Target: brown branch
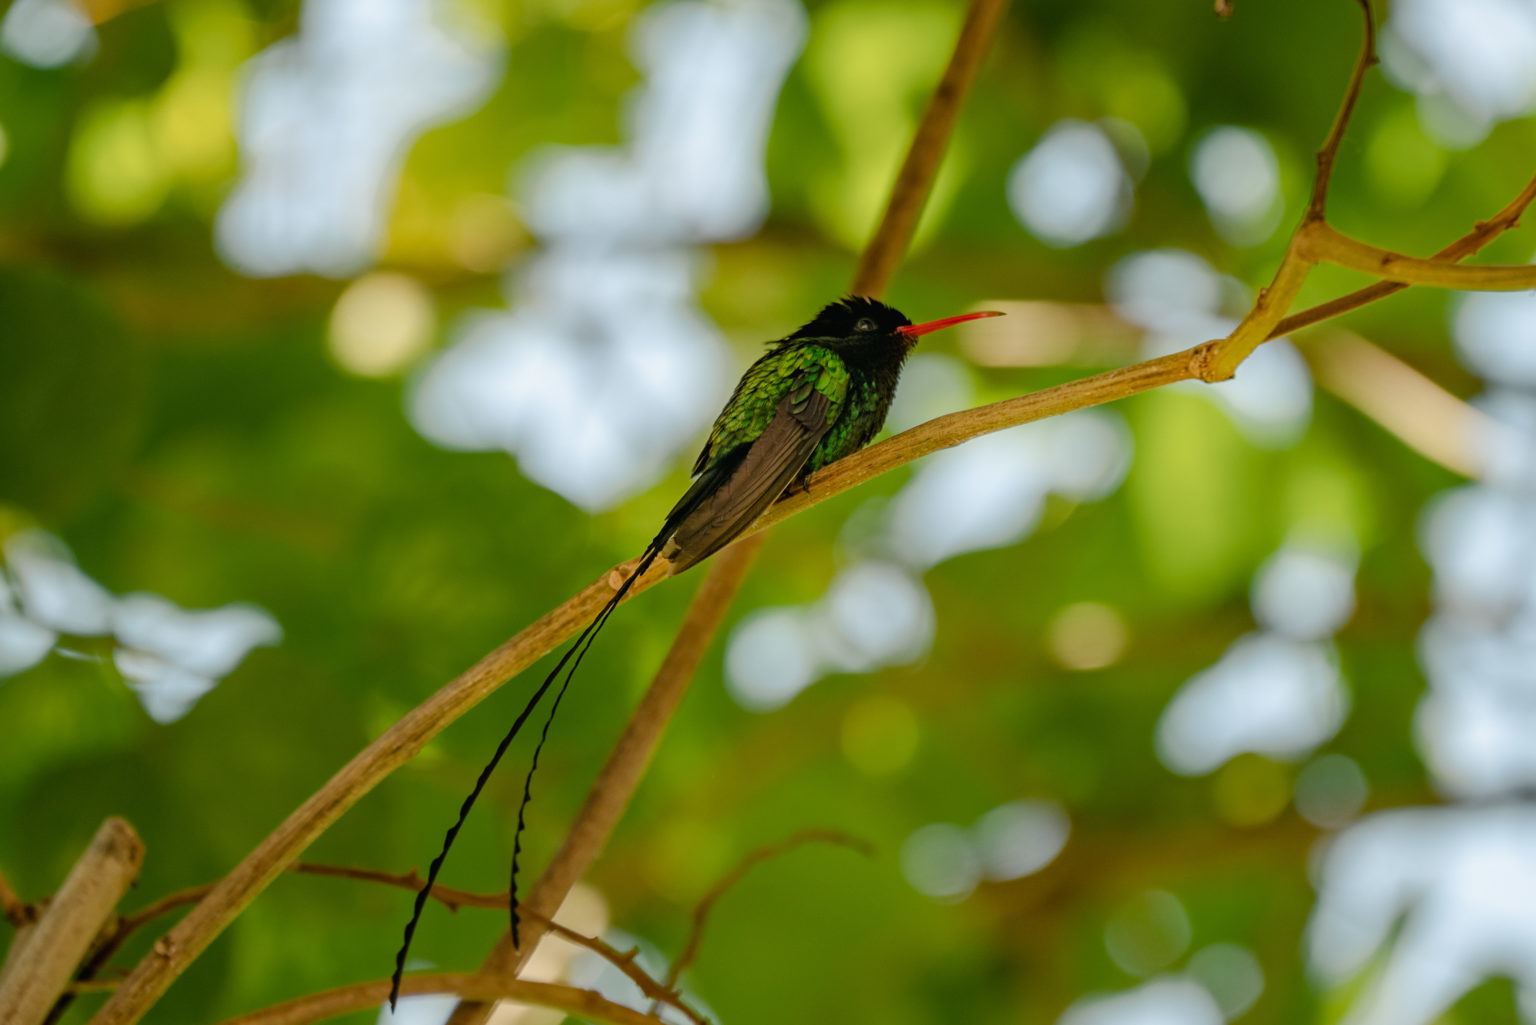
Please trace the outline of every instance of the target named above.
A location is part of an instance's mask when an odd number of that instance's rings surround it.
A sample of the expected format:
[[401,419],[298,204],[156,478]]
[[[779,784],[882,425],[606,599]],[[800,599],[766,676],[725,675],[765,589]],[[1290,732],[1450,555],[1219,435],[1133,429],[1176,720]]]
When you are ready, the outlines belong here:
[[[673,985],[658,982],[637,965],[635,958],[637,951],[621,952],[600,938],[578,932],[533,908],[523,905],[519,912],[541,930],[589,950],[602,957],[633,982],[644,996],[656,1003],[671,1005],[697,1025],[709,1025],[704,1018],[685,1004]],[[413,892],[419,890],[424,881],[415,870],[405,873],[390,873],[385,871],[312,863],[295,863],[290,872],[379,883]],[[471,892],[434,883],[429,896],[455,912],[460,906],[506,911],[511,899],[510,890],[492,894]]]
[[[623,953],[599,938],[585,935],[559,923],[528,907],[522,907],[521,914],[538,923],[542,929],[567,941],[590,950],[607,960],[634,982],[647,999],[675,1007],[697,1025],[708,1025],[704,1019],[684,1003],[673,987],[658,982],[637,966],[633,952]],[[414,892],[420,889],[424,881],[417,872],[395,873],[380,870],[297,861],[287,868],[290,873],[370,882]],[[122,919],[113,936],[113,948],[142,925],[178,907],[197,902],[212,888],[210,884],[173,893]],[[493,910],[507,910],[511,892],[481,893],[435,884],[428,895],[452,911],[465,907]],[[76,982],[70,989],[78,992],[114,989],[120,984],[118,980]]]
[[1316,170],[1310,202],[1303,222],[1321,221],[1324,217],[1327,195],[1338,150],[1358,99],[1366,72],[1377,62],[1375,50],[1375,23],[1368,0],[1356,0],[1361,9],[1364,22],[1360,52],[1353,68],[1343,100],[1324,143],[1316,155]]
[[930,98],[894,184],[881,221],[861,257],[851,289],[854,294],[876,297],[882,295],[907,251],[945,154],[959,113],[1008,4],[1007,0],[972,0],[946,70]]
[[117,903],[137,876],[143,857],[143,845],[131,826],[121,818],[109,818],[104,822],[38,920],[30,938],[0,982],[0,1025],[37,1025],[47,1020],[55,1004],[64,996],[76,970],[104,926],[110,922]]
[[23,963],[22,955],[30,938],[36,927],[34,922],[27,922],[20,925],[15,929],[4,959],[0,963],[0,989],[4,988],[7,977],[16,970],[16,966]]
[[[453,993],[466,998],[487,1001],[507,999],[530,1005],[552,1008],[572,1017],[615,1025],[666,1025],[664,1020],[612,1002],[595,992],[567,985],[520,980],[509,975],[448,973],[405,977],[401,992],[406,995]],[[391,980],[385,979],[343,987],[304,997],[225,1021],[222,1025],[303,1025],[377,1007],[388,998]]]
[[753,525],[752,531],[762,530],[868,480],[921,457],[968,440],[1014,426],[1097,405],[1196,377],[1194,365],[1202,347],[1194,348],[979,407],[942,416],[884,440],[818,471],[807,479],[807,488],[776,503]]
[[[377,883],[414,892],[420,889],[425,880],[414,869],[406,873],[391,873],[379,870],[306,862],[297,862],[287,868],[289,872],[323,877],[338,878]],[[435,883],[429,895],[453,913],[461,907],[506,910],[511,895],[505,891],[498,893],[484,893],[459,889]]]
[[[417,891],[424,881],[415,870],[407,873],[391,873],[375,870],[307,862],[296,862],[286,867],[285,872],[374,882],[411,891]],[[129,915],[123,916],[114,937],[117,943],[148,923],[178,908],[199,902],[213,890],[216,884],[205,884],[172,893]],[[506,909],[509,899],[508,893],[490,894],[473,892],[435,884],[429,896],[454,912],[463,907]]]
[[[1436,253],[1432,259],[1444,262],[1458,262],[1475,254],[1499,235],[1518,226],[1525,209],[1536,199],[1536,177],[1533,177],[1515,198],[1493,217],[1476,225],[1473,230]],[[1381,281],[1283,318],[1271,332],[1270,339],[1280,337],[1333,318],[1396,293],[1411,286],[1404,282]]]
[[671,967],[663,985],[670,989],[675,988],[682,974],[696,960],[708,919],[718,901],[756,866],[810,843],[826,843],[845,847],[869,857],[874,857],[874,849],[869,843],[839,831],[826,829],[813,829],[800,832],[782,841],[762,846],[748,853],[703,896],[693,910],[690,931],[682,950]]
[[[554,648],[592,618],[614,591],[611,575],[634,570],[635,559],[604,573],[598,580],[512,638],[418,706],[357,755],[269,835],[198,903],[194,910],[155,945],[93,1019],[99,1025],[126,1025],[139,1019],[174,980],[272,880],[327,827],[386,776],[415,755],[428,741],[510,678]],[[665,575],[665,567],[658,567],[633,585],[629,598],[643,591]]]
[[643,996],[651,1001],[651,1014],[663,1003],[676,1009],[694,1025],[709,1025],[709,1021],[685,1003],[672,981],[659,982],[640,968],[636,960],[639,950],[638,946],[624,953],[597,937],[584,935],[525,908],[521,912],[532,922],[538,922],[548,933],[592,951],[605,959],[635,984]]
[[1413,257],[1383,249],[1347,236],[1322,221],[1303,226],[1298,235],[1307,259],[1316,262],[1327,262],[1371,274],[1386,281],[1455,289],[1494,291],[1521,291],[1536,288],[1536,265],[1467,265]]

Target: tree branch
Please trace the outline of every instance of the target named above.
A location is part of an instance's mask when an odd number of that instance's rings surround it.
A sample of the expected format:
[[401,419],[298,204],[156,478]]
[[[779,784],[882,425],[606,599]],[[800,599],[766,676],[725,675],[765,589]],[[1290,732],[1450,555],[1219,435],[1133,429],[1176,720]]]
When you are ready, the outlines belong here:
[[[1518,226],[1520,218],[1526,209],[1536,198],[1536,177],[1533,177],[1515,198],[1493,217],[1476,225],[1473,230],[1436,253],[1433,260],[1454,263],[1475,254],[1499,235]],[[1381,281],[1286,317],[1272,330],[1270,338],[1279,337],[1336,317],[1400,291],[1410,286],[1403,282]]]
[[[403,980],[401,992],[406,995],[454,993],[466,998],[489,1001],[508,999],[529,1005],[553,1008],[570,1016],[609,1025],[668,1025],[661,1019],[612,1002],[592,991],[561,984],[524,981],[505,974],[441,974],[409,976]],[[311,995],[225,1021],[222,1025],[302,1025],[380,1006],[389,996],[390,980],[386,979],[343,987]]]
[[[172,893],[153,902],[135,913],[123,916],[113,937],[113,945],[118,946],[131,934],[150,922],[181,907],[198,903],[212,891],[216,884],[204,884]],[[374,870],[307,862],[296,862],[286,867],[285,872],[375,882],[412,891],[418,890],[423,881],[416,871],[400,874]],[[506,909],[509,900],[508,893],[492,894],[478,893],[435,884],[429,896],[452,911],[465,907]]]
[[875,852],[870,844],[840,831],[825,829],[812,829],[800,832],[782,841],[762,846],[748,853],[707,892],[696,905],[691,917],[691,929],[682,950],[674,961],[663,984],[669,989],[674,989],[683,972],[696,960],[706,925],[716,903],[754,867],[810,843],[825,843],[845,847],[872,858]]
[[129,824],[120,818],[110,818],[105,821],[35,925],[33,933],[0,982],[0,1025],[38,1025],[48,1019],[50,1012],[64,994],[76,970],[104,926],[110,921],[116,904],[137,876],[143,857],[144,846]]
[[956,120],[1007,6],[1009,0],[971,0],[949,62],[926,107],[892,189],[882,219],[860,259],[851,288],[853,294],[881,297],[907,252],[949,144]]
[[1359,97],[1365,75],[1371,66],[1377,63],[1375,48],[1375,23],[1368,0],[1356,0],[1361,9],[1364,22],[1360,52],[1354,65],[1344,97],[1328,135],[1316,155],[1316,170],[1311,198],[1304,220],[1306,222],[1320,221],[1324,219],[1327,195],[1338,150]]
[[[518,672],[547,653],[585,624],[614,592],[613,577],[633,570],[637,560],[631,560],[602,575],[598,580],[503,644],[401,719],[356,756],[269,835],[225,878],[213,886],[188,916],[157,942],[93,1019],[99,1025],[136,1022],[180,974],[234,918],[322,832],[387,775],[414,756],[433,737]],[[630,596],[641,592],[666,575],[665,567],[658,567],[633,585]]]
[[[635,960],[635,952],[623,953],[601,939],[578,932],[525,906],[521,912],[544,930],[601,956],[632,981],[649,1000],[676,1008],[696,1025],[708,1025],[705,1019],[685,1004],[672,985],[659,982],[640,969]],[[420,889],[423,880],[417,872],[393,873],[380,870],[297,861],[286,870],[291,873],[370,882],[414,892]],[[112,937],[112,948],[145,923],[177,908],[200,900],[211,888],[211,884],[177,892],[155,902],[133,915],[123,917]],[[505,911],[510,903],[510,892],[480,893],[434,884],[429,896],[452,911],[465,907]],[[76,982],[70,989],[77,992],[116,989],[120,983],[116,980]]]
[[1347,236],[1322,221],[1304,226],[1299,235],[1306,257],[1315,262],[1330,262],[1393,282],[1456,289],[1494,291],[1516,291],[1536,288],[1536,265],[1469,266],[1432,259],[1421,259],[1385,250]]
[[1366,72],[1376,62],[1374,21],[1368,0],[1356,0],[1361,9],[1364,22],[1362,44],[1343,97],[1330,129],[1316,156],[1316,170],[1310,202],[1299,229],[1292,235],[1275,278],[1267,288],[1261,289],[1255,304],[1230,336],[1205,345],[1197,360],[1198,377],[1208,382],[1217,382],[1229,379],[1257,346],[1272,337],[1283,317],[1289,310],[1316,261],[1305,252],[1305,232],[1311,226],[1323,223],[1327,194],[1338,150],[1356,105]]

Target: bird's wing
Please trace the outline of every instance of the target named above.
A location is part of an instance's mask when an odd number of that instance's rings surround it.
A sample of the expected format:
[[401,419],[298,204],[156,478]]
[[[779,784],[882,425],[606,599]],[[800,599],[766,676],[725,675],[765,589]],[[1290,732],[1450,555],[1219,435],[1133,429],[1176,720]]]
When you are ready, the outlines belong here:
[[846,377],[816,365],[803,369],[789,384],[776,406],[771,420],[756,438],[715,462],[714,470],[703,473],[675,512],[681,514],[665,553],[677,573],[709,556],[740,534],[787,488],[835,421],[846,392]]

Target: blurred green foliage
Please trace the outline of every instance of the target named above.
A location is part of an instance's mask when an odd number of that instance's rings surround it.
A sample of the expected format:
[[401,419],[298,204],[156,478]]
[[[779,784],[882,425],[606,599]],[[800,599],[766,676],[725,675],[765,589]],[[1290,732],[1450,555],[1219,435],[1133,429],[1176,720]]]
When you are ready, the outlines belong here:
[[[314,278],[248,280],[224,268],[211,251],[211,220],[237,169],[230,102],[243,59],[297,30],[297,3],[167,0],[130,8],[104,24],[91,61],[51,71],[0,61],[0,534],[38,525],[67,540],[83,568],[113,592],[152,591],[194,609],[247,600],[269,609],[285,629],[174,725],[150,722],[110,664],[56,657],[0,684],[0,866],[27,897],[50,893],[104,815],[126,815],[147,841],[148,859],[130,906],[220,875],[362,745],[455,673],[644,542],[685,479],[683,458],[657,487],[610,512],[590,516],[521,477],[506,456],[437,450],[401,414],[409,379],[352,377],[327,354],[327,318],[345,283]],[[1299,444],[1261,451],[1200,398],[1181,391],[1124,402],[1137,454],[1128,482],[1107,500],[1077,506],[1054,498],[1040,530],[1019,545],[949,560],[927,576],[939,623],[933,651],[917,665],[828,679],[772,715],[745,712],[725,693],[717,643],[593,880],[620,928],[675,953],[693,903],[743,852],[807,826],[836,825],[877,845],[874,861],[815,847],[759,869],[722,902],[690,984],[725,1021],[1049,1022],[1082,993],[1132,985],[1103,946],[1105,922],[1149,887],[1176,893],[1189,912],[1192,949],[1232,941],[1258,954],[1268,985],[1245,1022],[1327,1021],[1343,1009],[1309,984],[1299,962],[1314,827],[1256,792],[1290,786],[1298,768],[1248,756],[1205,778],[1177,778],[1156,761],[1153,726],[1172,693],[1253,625],[1246,592],[1253,569],[1309,514],[1344,518],[1363,543],[1358,612],[1337,640],[1355,703],[1331,749],[1357,760],[1380,807],[1429,797],[1408,726],[1423,685],[1411,648],[1429,605],[1414,520],[1427,498],[1457,481],[1324,392]],[[1104,270],[1128,252],[1178,245],[1255,287],[1276,264],[1286,229],[1259,246],[1233,247],[1214,230],[1187,175],[1191,142],[1218,123],[1257,128],[1280,154],[1286,225],[1293,222],[1357,42],[1356,12],[1343,0],[1244,1],[1222,22],[1204,1],[1028,0],[1011,10],[959,130],[920,242],[891,295],[914,315],[939,315],[988,298],[1101,302]],[[712,250],[703,301],[746,360],[842,287],[962,12],[959,2],[816,1],[807,50],[783,89],[767,157],[774,212],[759,235]],[[495,268],[465,265],[462,232],[491,223],[490,264],[515,262],[532,243],[509,203],[491,216],[515,162],[540,145],[617,142],[622,96],[637,80],[624,40],[639,5],[628,0],[463,1],[509,38],[505,73],[488,103],[421,139],[404,165],[382,262],[431,286],[442,328],[462,309],[500,304]],[[410,896],[346,881],[283,877],[174,986],[150,1020],[208,1022],[307,992],[386,973]],[[1536,125],[1511,121],[1471,152],[1442,150],[1419,130],[1410,97],[1373,75],[1343,150],[1330,208],[1342,228],[1384,245],[1425,254],[1497,209],[1524,183]],[[669,640],[696,577],[664,585],[616,615],[554,729],[531,817],[529,866],[543,865]],[[1072,249],[1047,248],[1018,225],[1004,201],[1007,171],[1049,125],[1063,117],[1118,117],[1140,128],[1149,161],[1125,230]],[[306,857],[399,871],[422,864],[537,672],[537,666],[453,727],[340,821]],[[1070,843],[1045,871],[947,904],[921,897],[903,880],[897,855],[907,835],[926,822],[969,823],[998,804],[1031,796],[1059,800],[1073,819]],[[801,515],[777,530],[732,613],[815,599],[837,569],[839,525],[861,503],[896,490],[906,470]],[[1464,396],[1476,390],[1445,339],[1445,295],[1415,291],[1353,314],[1349,324]],[[445,879],[464,888],[503,888],[523,753],[494,783],[456,848]],[[1054,662],[1045,639],[1056,612],[1081,600],[1110,603],[1128,624],[1129,646],[1112,667],[1077,673]],[[504,923],[497,914],[429,910],[416,952],[443,967],[474,966]],[[978,369],[985,399],[1015,395],[1095,367]],[[852,715],[911,755],[871,774],[849,752]],[[1465,1020],[1513,1020],[1512,1000],[1498,985],[1467,998]],[[1354,279],[1323,271],[1306,296],[1320,299]],[[1491,255],[1524,260],[1530,241],[1508,238]]]

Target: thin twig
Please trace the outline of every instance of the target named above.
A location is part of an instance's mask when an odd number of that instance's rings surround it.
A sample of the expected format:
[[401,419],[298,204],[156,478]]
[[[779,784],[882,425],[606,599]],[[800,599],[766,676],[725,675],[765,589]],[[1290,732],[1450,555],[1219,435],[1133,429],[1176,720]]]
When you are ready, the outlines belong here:
[[[391,873],[379,870],[306,862],[296,862],[287,869],[292,873],[377,883],[414,892],[420,889],[424,881],[416,870],[405,873]],[[435,883],[429,896],[454,913],[461,907],[485,909],[506,909],[510,896],[508,892],[488,893],[463,890]]]
[[873,847],[865,841],[836,830],[812,829],[803,831],[776,843],[764,845],[748,853],[703,896],[692,911],[690,931],[682,950],[674,961],[664,982],[667,989],[674,989],[683,972],[696,960],[709,917],[718,901],[754,867],[810,843],[824,843],[845,847],[869,857],[874,855]]
[[[412,891],[419,889],[423,881],[417,872],[391,873],[375,870],[307,862],[294,862],[284,870],[291,873],[368,881]],[[114,940],[120,940],[152,921],[181,907],[197,903],[211,891],[216,884],[205,884],[172,893],[121,919]],[[431,890],[431,897],[452,911],[464,907],[505,909],[510,898],[506,892],[496,894],[467,891],[438,884]]]
[[1368,0],[1356,0],[1361,9],[1364,23],[1360,53],[1356,61],[1340,107],[1324,143],[1316,155],[1316,170],[1310,202],[1305,217],[1305,222],[1320,221],[1325,217],[1325,205],[1338,150],[1358,99],[1366,73],[1377,61],[1375,50],[1375,22]]
[[[648,999],[673,1006],[698,1025],[708,1025],[705,1020],[685,1004],[671,986],[660,983],[637,966],[633,954],[622,953],[598,937],[588,936],[555,921],[525,906],[521,914],[538,922],[543,929],[567,941],[590,950],[607,960],[634,982]],[[376,883],[413,892],[419,891],[423,881],[418,872],[394,873],[380,870],[297,861],[286,870],[291,873]],[[196,902],[211,889],[211,884],[176,892],[149,905],[135,914],[123,917],[113,937],[115,948],[125,938],[144,924],[179,907]],[[452,911],[465,907],[492,910],[506,910],[510,901],[510,892],[491,893],[473,892],[434,883],[429,896]],[[71,988],[78,992],[115,989],[120,980],[77,981]]]
[[[633,982],[648,999],[675,1007],[697,1025],[708,1025],[705,1019],[685,1004],[673,986],[655,980],[636,964],[635,952],[623,953],[598,937],[586,935],[570,928],[535,909],[523,905],[519,912],[545,931],[591,951],[602,957]],[[311,863],[297,863],[289,869],[297,873],[374,882],[414,892],[420,889],[423,881],[415,869],[407,873],[392,873],[376,870]],[[497,893],[477,893],[434,884],[428,896],[454,911],[461,907],[497,910],[507,910],[511,899],[510,890]]]
[[[609,1001],[596,992],[566,985],[522,980],[503,974],[473,974],[453,973],[411,976],[403,980],[401,992],[405,995],[452,993],[467,998],[490,1001],[507,999],[530,1005],[555,1009],[575,1018],[612,1025],[668,1025],[662,1019]],[[391,987],[389,978],[321,992],[228,1020],[222,1025],[307,1025],[346,1014],[376,1008],[387,999]]]
[[599,937],[584,935],[524,907],[523,913],[530,922],[538,922],[546,932],[592,951],[611,964],[633,982],[645,997],[652,1002],[651,1014],[662,1004],[675,1008],[695,1025],[709,1025],[707,1019],[686,1004],[673,981],[661,982],[651,977],[637,963],[638,947],[623,953]]

